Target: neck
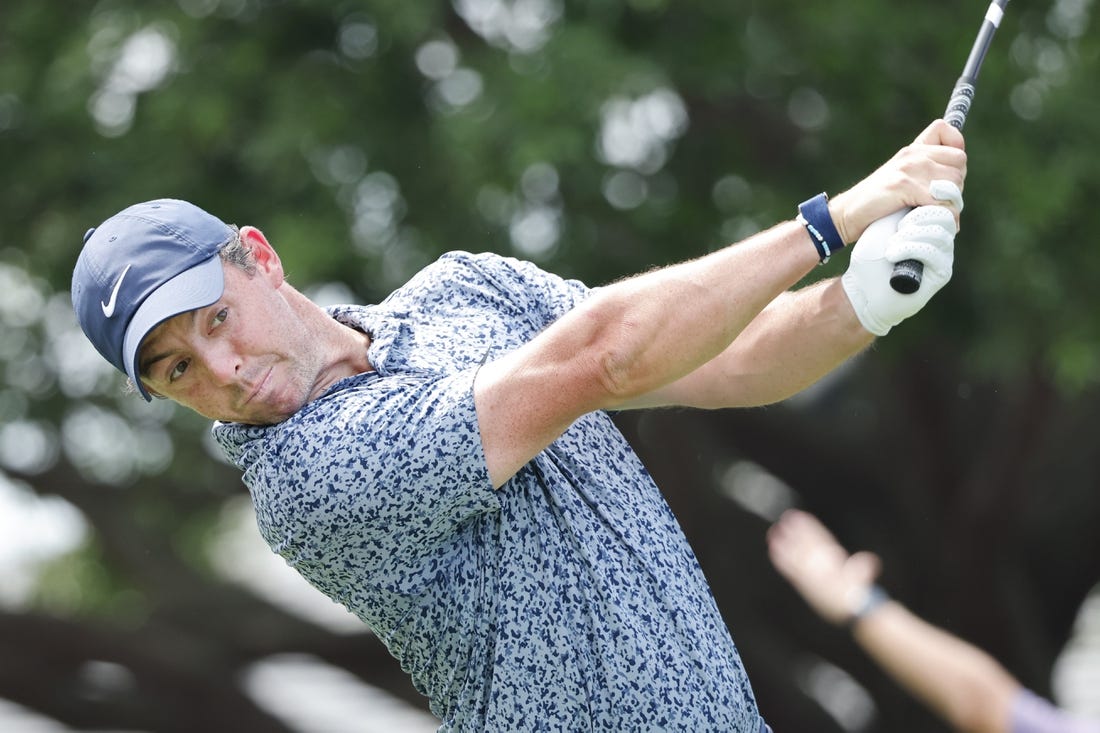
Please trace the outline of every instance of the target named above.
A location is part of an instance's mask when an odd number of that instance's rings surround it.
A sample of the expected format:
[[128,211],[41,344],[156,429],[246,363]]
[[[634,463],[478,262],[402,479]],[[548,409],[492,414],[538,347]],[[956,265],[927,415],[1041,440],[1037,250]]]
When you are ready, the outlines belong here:
[[287,285],[288,291],[286,295],[288,301],[309,327],[316,340],[316,348],[323,353],[326,369],[335,377],[332,381],[345,377],[373,370],[368,358],[368,349],[372,340],[367,334],[334,319],[320,306],[314,303],[295,289]]

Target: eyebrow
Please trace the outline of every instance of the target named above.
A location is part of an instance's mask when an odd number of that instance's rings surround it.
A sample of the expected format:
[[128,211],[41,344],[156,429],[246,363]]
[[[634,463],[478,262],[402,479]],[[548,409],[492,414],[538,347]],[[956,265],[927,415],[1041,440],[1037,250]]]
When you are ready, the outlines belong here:
[[[139,360],[139,376],[144,378],[149,377],[151,368],[158,362],[172,355],[176,350],[168,350]],[[191,316],[192,326],[201,308],[185,312]],[[161,321],[157,328],[168,321]]]

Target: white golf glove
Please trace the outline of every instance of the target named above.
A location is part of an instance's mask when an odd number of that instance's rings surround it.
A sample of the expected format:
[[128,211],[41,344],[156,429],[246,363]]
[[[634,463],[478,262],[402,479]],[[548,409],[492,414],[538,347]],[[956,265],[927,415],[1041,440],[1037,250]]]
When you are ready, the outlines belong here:
[[[953,211],[943,206],[929,205],[901,211],[874,223],[863,234],[851,252],[850,264],[842,279],[842,284],[860,322],[868,331],[878,336],[886,335],[892,327],[918,312],[952,276],[954,240],[957,228]],[[914,258],[924,264],[923,276],[919,289],[911,294],[899,294],[889,284],[895,262]],[[938,180],[930,186],[934,198],[952,202],[958,211],[962,210],[962,193],[954,183]]]

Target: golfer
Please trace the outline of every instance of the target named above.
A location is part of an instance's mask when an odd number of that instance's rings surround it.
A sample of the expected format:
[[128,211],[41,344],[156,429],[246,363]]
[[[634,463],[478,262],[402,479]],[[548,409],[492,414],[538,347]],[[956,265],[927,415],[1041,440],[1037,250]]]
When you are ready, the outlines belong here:
[[[132,205],[89,232],[74,270],[72,296],[79,323],[99,352],[131,380],[140,396],[168,398],[213,419],[217,443],[244,474],[264,540],[313,585],[361,617],[401,663],[447,731],[765,731],[745,670],[695,558],[656,486],[606,411],[672,405],[718,408],[774,403],[806,387],[922,307],[950,276],[966,161],[961,133],[937,120],[869,177],[829,201],[823,194],[804,201],[796,218],[707,256],[592,289],[508,257],[460,252],[446,253],[377,305],[319,308],[287,282],[277,251],[257,227],[232,227],[192,204],[168,198]],[[874,221],[905,207],[915,207],[894,236],[859,242],[844,277],[785,292]],[[911,258],[925,263],[925,279],[918,293],[900,296],[888,286],[893,261]]]

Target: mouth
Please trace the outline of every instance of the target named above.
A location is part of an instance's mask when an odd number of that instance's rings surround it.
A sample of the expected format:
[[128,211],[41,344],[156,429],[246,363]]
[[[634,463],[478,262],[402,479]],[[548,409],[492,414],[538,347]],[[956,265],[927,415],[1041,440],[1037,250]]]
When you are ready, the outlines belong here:
[[268,384],[271,378],[273,368],[269,368],[256,383],[251,391],[243,402],[242,406],[250,404],[265,388]]

